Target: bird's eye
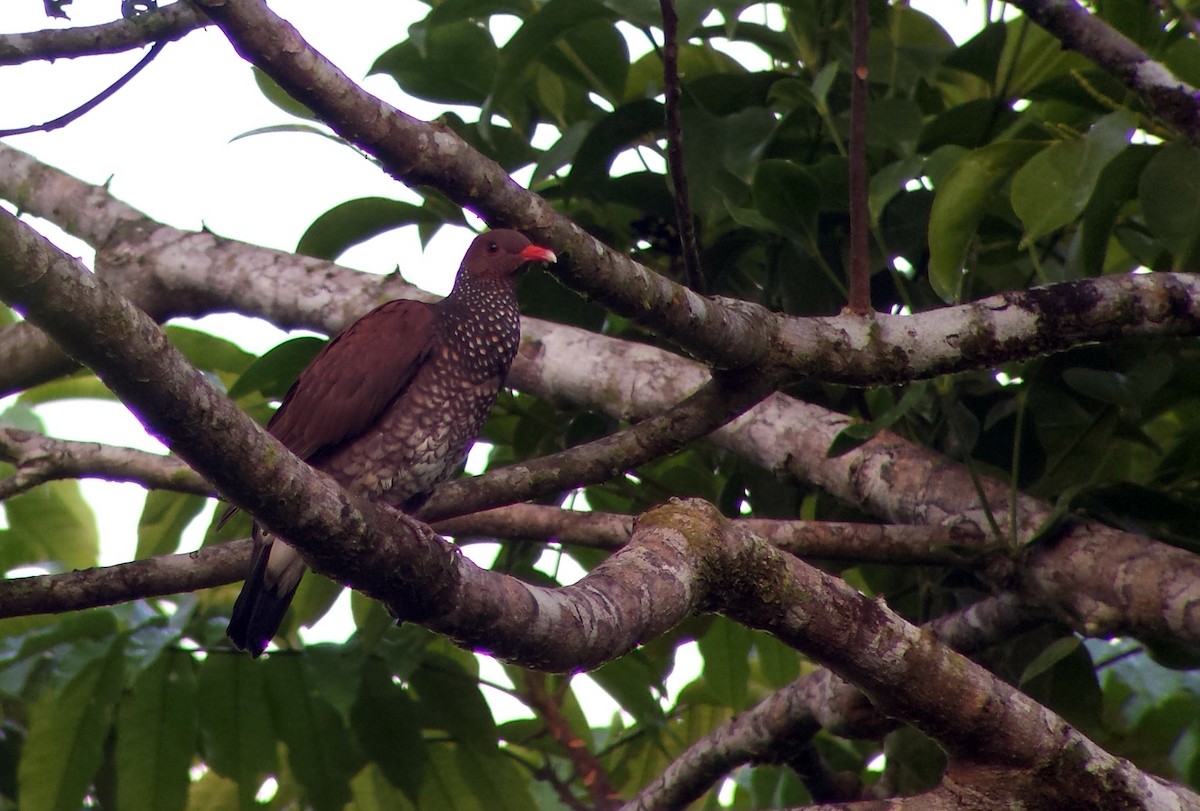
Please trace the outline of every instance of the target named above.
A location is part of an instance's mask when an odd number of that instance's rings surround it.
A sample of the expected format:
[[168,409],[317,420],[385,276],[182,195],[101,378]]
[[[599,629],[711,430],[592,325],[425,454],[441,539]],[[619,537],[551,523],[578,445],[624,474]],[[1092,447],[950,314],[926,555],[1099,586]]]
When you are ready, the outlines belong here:
[[494,242],[488,242],[487,249],[488,253],[494,254],[498,252],[499,246]]

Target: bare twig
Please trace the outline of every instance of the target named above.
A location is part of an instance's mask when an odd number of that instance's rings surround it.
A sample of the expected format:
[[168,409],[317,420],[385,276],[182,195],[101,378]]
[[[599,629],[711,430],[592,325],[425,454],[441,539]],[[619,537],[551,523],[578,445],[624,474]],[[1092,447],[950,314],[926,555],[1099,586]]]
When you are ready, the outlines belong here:
[[768,375],[732,372],[719,374],[683,401],[621,432],[547,456],[495,470],[474,479],[447,483],[438,489],[419,515],[428,521],[553,494],[582,485],[603,482],[637,466],[677,451],[687,444],[710,433],[749,410],[772,390],[772,381]]
[[38,125],[32,125],[10,129],[0,130],[0,137],[4,137],[39,132],[48,132],[65,126],[81,117],[111,97],[131,80],[155,58],[167,44],[167,40],[162,40],[154,43],[148,52],[126,73],[94,97],[64,115]]
[[111,566],[57,574],[0,580],[0,616],[12,617],[46,613],[59,613],[153,597],[174,595],[227,584],[242,579],[249,567],[252,545],[250,539],[202,548],[196,552],[159,556]]
[[0,460],[14,464],[16,471],[0,483],[0,501],[48,481],[69,478],[98,478],[110,481],[135,482],[146,487],[208,495],[214,490],[198,475],[176,458],[131,449],[94,443],[59,440],[33,432],[0,427]]
[[664,79],[664,101],[669,173],[674,193],[674,199],[681,251],[687,282],[694,289],[704,292],[704,283],[688,189],[688,185],[683,156],[683,138],[679,110],[681,88],[678,67],[677,17],[673,0],[660,0],[664,41],[662,52]]
[[[735,519],[736,524],[785,551],[804,558],[866,562],[961,565],[997,549],[989,549],[986,537],[972,524],[952,526],[885,525],[863,523],[757,519]],[[534,504],[516,504],[439,521],[433,524],[438,531],[462,540],[477,537],[553,541],[572,546],[581,546],[615,551],[626,545],[633,529],[634,516],[591,511],[581,512]],[[463,490],[468,490],[473,479],[459,480]]]
[[115,53],[145,46],[154,42],[163,42],[176,40],[192,31],[210,24],[209,20],[187,2],[177,2],[139,14],[135,17],[92,26],[83,26],[67,29],[52,29],[23,33],[0,34],[0,66],[20,64],[38,60],[52,60]]
[[849,271],[849,310],[860,315],[871,313],[869,247],[870,226],[868,208],[868,177],[866,158],[868,44],[869,18],[868,0],[853,0],[852,43],[851,110],[849,145],[850,250]]

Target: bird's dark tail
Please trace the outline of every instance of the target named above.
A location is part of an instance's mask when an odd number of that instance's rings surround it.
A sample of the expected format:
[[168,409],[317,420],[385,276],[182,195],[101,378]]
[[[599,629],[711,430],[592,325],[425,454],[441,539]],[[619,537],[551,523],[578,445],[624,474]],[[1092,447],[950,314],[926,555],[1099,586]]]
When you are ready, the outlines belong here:
[[237,648],[247,651],[255,658],[261,655],[278,630],[306,568],[298,552],[280,541],[268,539],[257,544],[251,571],[234,605],[227,631],[228,636]]

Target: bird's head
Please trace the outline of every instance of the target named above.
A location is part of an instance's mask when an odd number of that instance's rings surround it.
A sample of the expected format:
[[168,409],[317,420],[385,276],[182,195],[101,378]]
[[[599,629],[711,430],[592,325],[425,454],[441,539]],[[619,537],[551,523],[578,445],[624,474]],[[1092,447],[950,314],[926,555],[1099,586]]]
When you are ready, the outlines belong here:
[[460,274],[479,279],[499,280],[504,279],[513,280],[532,261],[555,263],[558,259],[552,250],[534,244],[522,234],[514,230],[498,229],[482,234],[474,240],[464,256]]

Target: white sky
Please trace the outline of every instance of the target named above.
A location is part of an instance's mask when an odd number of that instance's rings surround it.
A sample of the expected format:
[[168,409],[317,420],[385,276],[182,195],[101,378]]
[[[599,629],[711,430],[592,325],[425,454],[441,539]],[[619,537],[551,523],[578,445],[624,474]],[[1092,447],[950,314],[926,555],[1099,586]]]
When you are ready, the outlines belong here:
[[[311,134],[267,134],[234,141],[235,136],[257,128],[295,121],[262,99],[249,70],[216,27],[195,32],[167,46],[155,61],[114,96],[64,129],[4,139],[6,143],[89,182],[108,183],[112,193],[155,219],[183,229],[206,227],[219,235],[282,250],[292,250],[308,225],[319,215],[344,200],[373,195],[415,200],[405,188],[350,150]],[[365,76],[375,57],[406,36],[407,27],[425,13],[421,3],[390,0],[273,0],[271,7],[290,22],[331,61],[368,90],[415,116],[429,119],[445,109],[402,96],[390,78]],[[0,129],[52,120],[86,100],[119,77],[141,57],[141,51],[0,68]],[[408,230],[381,236],[348,252],[339,261],[354,268],[381,273],[394,271],[399,257],[408,257],[401,269],[407,279],[440,294],[448,291],[456,265],[471,235],[463,230],[443,229],[423,260],[416,236]],[[52,436],[162,450],[119,405],[90,402],[50,404],[37,408]],[[101,563],[110,564],[132,559],[143,492],[138,486],[87,480],[81,486],[97,512],[102,542]],[[108,22],[120,13],[118,0],[77,0],[67,8],[71,21],[46,19],[42,0],[3,0],[0,34]],[[260,353],[284,337],[276,328],[234,317],[206,318],[205,326]],[[960,41],[982,18],[979,1],[927,0],[912,4],[937,16]],[[90,250],[42,222],[37,228],[91,265]],[[606,720],[614,705],[589,697],[590,710]],[[344,635],[345,614],[340,610],[339,628],[320,630],[314,636]],[[190,533],[191,544],[198,544],[199,532]]]

